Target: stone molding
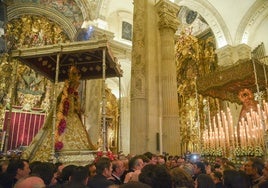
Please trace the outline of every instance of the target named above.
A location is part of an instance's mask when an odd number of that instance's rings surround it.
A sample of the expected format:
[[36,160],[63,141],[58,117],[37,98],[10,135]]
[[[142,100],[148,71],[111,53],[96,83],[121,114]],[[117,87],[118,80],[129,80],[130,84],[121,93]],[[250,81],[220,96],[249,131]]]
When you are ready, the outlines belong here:
[[247,59],[251,58],[251,49],[248,45],[244,44],[240,44],[236,46],[226,45],[226,46],[216,50],[216,51],[218,58],[218,65],[221,66],[228,66],[233,64],[237,62],[238,60],[243,59]]
[[253,32],[259,25],[261,21],[265,19],[268,15],[268,1],[266,0],[259,0],[254,3],[243,18],[237,30],[236,36],[235,39],[235,44],[246,43],[248,43],[248,40],[251,34],[253,34]]
[[217,10],[208,2],[201,0],[182,0],[177,4],[180,6],[186,6],[190,8],[190,9],[198,12],[207,22],[214,34],[217,42],[217,47],[220,48],[228,44],[232,44],[232,40],[231,35],[225,22]]

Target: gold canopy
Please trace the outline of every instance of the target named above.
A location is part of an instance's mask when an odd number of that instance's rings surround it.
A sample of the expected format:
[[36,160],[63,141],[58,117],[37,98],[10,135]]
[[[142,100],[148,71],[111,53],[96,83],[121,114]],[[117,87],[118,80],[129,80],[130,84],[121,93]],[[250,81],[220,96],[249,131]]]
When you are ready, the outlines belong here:
[[[60,54],[59,63],[58,82],[63,81],[68,78],[68,71],[71,65],[75,65],[80,72],[81,76],[81,80],[91,79],[102,78],[103,74],[102,68],[103,68],[102,64],[105,59],[106,68],[105,75],[107,78],[112,77],[122,77],[122,71],[117,61],[113,56],[108,45],[107,40],[91,40],[87,41],[75,42],[61,44],[49,45],[44,46],[40,47],[29,48],[14,50],[11,53],[11,57],[19,59],[23,63],[27,65],[33,69],[40,74],[55,82],[56,75],[57,55]],[[102,52],[105,50],[105,53]]]
[[[264,91],[266,89],[267,85],[265,77],[268,75],[268,66],[255,59],[254,60],[250,59],[243,60],[239,60],[236,64],[226,67],[220,69],[214,72],[201,77],[197,78],[197,88],[199,93],[205,96],[209,96],[237,103],[241,103],[238,98],[238,94],[240,90],[245,88],[249,89],[253,92],[257,92],[257,84],[260,91]],[[256,72],[257,76],[257,82],[256,81],[254,72]],[[254,71],[253,61],[256,69]]]

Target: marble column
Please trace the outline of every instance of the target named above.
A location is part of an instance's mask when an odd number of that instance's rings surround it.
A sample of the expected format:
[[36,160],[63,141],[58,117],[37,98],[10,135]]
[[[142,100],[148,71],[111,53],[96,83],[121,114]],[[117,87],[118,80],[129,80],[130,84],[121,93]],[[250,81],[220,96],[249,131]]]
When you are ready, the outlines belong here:
[[166,0],[160,0],[156,5],[157,10],[159,18],[159,24],[161,48],[161,59],[160,66],[161,68],[159,73],[160,75],[161,96],[162,100],[162,143],[163,151],[173,154],[180,154],[180,140],[179,127],[178,106],[177,83],[176,72],[175,53],[174,49],[175,43],[174,37],[179,24],[176,17],[179,10],[178,6],[171,2]]

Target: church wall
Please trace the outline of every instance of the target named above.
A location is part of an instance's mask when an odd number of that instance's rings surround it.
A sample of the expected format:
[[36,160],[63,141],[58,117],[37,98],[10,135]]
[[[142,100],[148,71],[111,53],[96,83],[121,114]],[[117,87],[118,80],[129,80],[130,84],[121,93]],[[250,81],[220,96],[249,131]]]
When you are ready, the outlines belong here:
[[258,28],[252,32],[252,34],[250,35],[248,43],[253,49],[259,45],[263,42],[264,44],[266,53],[265,54],[267,57],[268,53],[268,42],[267,38],[268,24],[268,17],[260,23]]

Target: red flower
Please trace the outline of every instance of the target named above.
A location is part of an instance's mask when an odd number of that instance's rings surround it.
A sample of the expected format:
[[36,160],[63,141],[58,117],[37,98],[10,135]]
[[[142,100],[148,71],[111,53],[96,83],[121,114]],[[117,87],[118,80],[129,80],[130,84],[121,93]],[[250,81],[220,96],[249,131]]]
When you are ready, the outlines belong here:
[[64,100],[63,105],[63,115],[66,116],[67,116],[69,110],[69,106],[70,104],[68,98]]
[[68,94],[73,94],[75,91],[76,90],[72,87],[69,87],[68,90]]
[[100,157],[104,156],[103,155],[103,153],[104,152],[101,151],[97,152],[97,156]]
[[66,120],[65,119],[61,119],[61,120],[58,126],[58,132],[60,136],[64,131],[66,127]]
[[58,151],[62,149],[63,147],[63,143],[61,141],[57,141],[55,144],[55,150]]

